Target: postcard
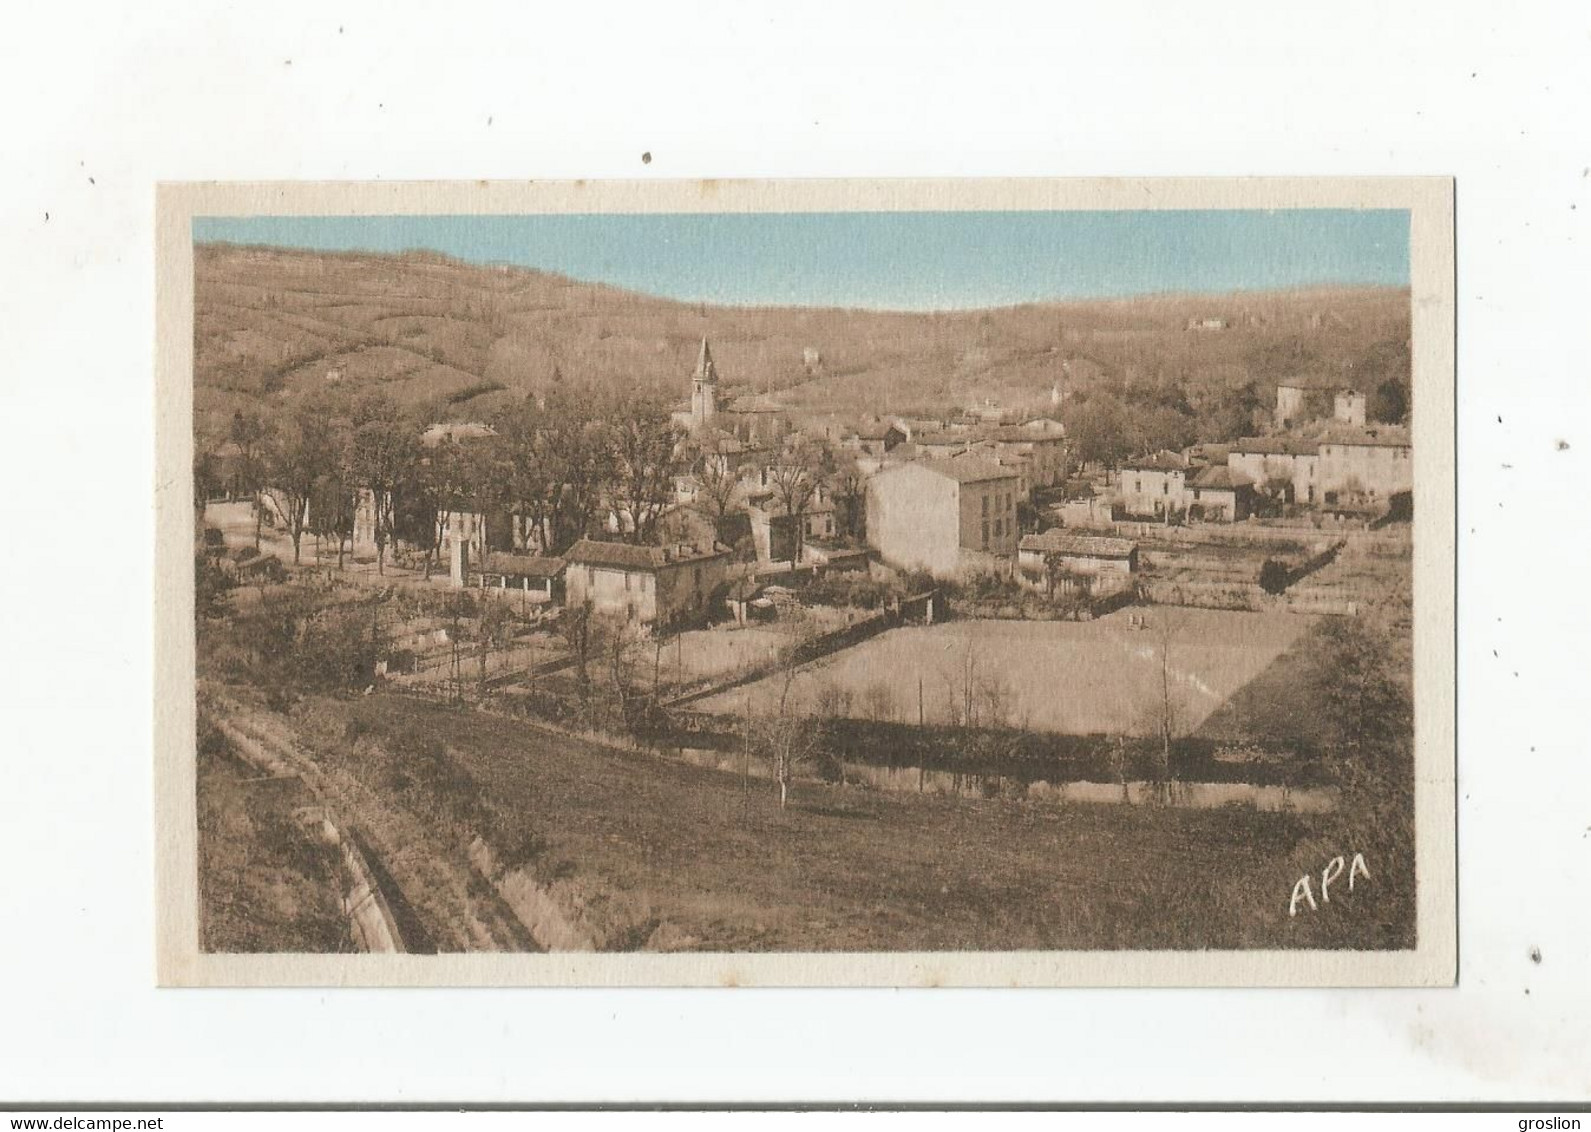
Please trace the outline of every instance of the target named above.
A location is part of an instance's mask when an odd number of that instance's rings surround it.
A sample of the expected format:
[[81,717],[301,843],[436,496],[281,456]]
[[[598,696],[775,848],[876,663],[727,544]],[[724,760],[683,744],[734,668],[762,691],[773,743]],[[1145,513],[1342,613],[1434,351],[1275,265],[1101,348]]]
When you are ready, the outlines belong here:
[[1453,194],[1448,178],[170,184],[158,192],[157,787],[159,978],[163,985],[1432,986],[1456,980]]

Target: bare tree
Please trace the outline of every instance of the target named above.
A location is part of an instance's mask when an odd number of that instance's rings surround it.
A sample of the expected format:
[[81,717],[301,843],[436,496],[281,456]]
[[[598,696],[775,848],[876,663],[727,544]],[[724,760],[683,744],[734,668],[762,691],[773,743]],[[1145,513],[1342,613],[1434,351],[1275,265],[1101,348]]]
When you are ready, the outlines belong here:
[[478,672],[479,692],[482,697],[486,695],[488,674],[488,656],[494,648],[501,648],[507,643],[512,631],[512,617],[510,607],[502,600],[483,593],[481,601],[476,631],[479,665]]
[[253,498],[256,522],[254,546],[257,551],[260,547],[263,516],[260,494],[263,484],[263,449],[268,433],[268,427],[257,411],[238,411],[233,415],[228,436],[238,449],[238,487]]
[[384,573],[386,550],[395,538],[397,498],[417,461],[417,442],[390,397],[377,393],[364,398],[355,406],[351,451],[351,467],[358,481],[371,494],[374,512],[374,536],[377,548],[378,573]]
[[711,440],[694,443],[688,457],[700,487],[699,497],[714,520],[721,520],[732,508],[739,494],[740,484],[738,470],[733,467],[726,454],[722,453],[715,442]]
[[561,385],[547,397],[543,423],[536,440],[543,465],[548,553],[560,553],[586,534],[608,481],[611,459],[604,428],[590,396]]
[[301,405],[267,443],[267,462],[292,543],[295,565],[301,561],[301,540],[309,522],[311,502],[321,481],[336,469],[339,459],[333,407],[322,398],[312,398]]
[[533,551],[545,551],[552,545],[551,513],[557,494],[557,484],[552,474],[553,465],[543,435],[544,414],[534,397],[528,397],[511,406],[497,417],[503,503],[517,516],[526,548]]
[[614,498],[620,511],[629,515],[634,541],[641,543],[651,542],[659,516],[673,499],[673,478],[678,462],[676,458],[680,437],[667,412],[656,404],[626,405],[617,414],[607,429],[612,460]]
[[815,760],[820,747],[818,727],[814,721],[796,712],[791,693],[797,672],[793,665],[784,670],[777,710],[771,716],[755,721],[750,717],[749,704],[746,722],[748,746],[755,746],[767,753],[779,791],[781,809],[787,808],[790,789],[795,776],[802,767]]
[[797,436],[784,449],[769,470],[769,482],[786,513],[795,517],[795,545],[793,559],[797,564],[801,561],[805,532],[804,515],[825,482],[831,463],[827,450],[819,443],[809,438]]
[[1173,682],[1171,662],[1171,648],[1182,626],[1183,619],[1171,613],[1169,607],[1161,606],[1151,621],[1151,628],[1155,635],[1157,647],[1160,691],[1156,724],[1161,742],[1159,772],[1161,798],[1168,803],[1176,791],[1171,752],[1173,734],[1180,722],[1180,706],[1173,697]]
[[559,624],[575,660],[578,680],[583,688],[589,685],[588,663],[591,653],[594,615],[592,604],[589,600],[581,605],[570,605],[564,609]]
[[831,483],[837,515],[837,527],[841,534],[847,538],[862,541],[866,536],[866,477],[854,459],[843,459],[838,462],[831,475]]

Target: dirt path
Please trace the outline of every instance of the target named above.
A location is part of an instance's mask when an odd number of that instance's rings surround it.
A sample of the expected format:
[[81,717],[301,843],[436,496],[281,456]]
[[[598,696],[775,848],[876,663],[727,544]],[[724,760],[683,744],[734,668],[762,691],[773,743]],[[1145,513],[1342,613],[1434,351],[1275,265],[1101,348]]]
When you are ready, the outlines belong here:
[[392,804],[344,770],[317,762],[285,718],[263,709],[250,707],[212,688],[201,695],[201,711],[214,720],[245,759],[273,773],[297,773],[333,813],[340,837],[364,866],[372,891],[405,950],[419,952],[490,951],[539,951],[539,946],[509,906],[469,862],[467,841],[452,845],[434,822]]

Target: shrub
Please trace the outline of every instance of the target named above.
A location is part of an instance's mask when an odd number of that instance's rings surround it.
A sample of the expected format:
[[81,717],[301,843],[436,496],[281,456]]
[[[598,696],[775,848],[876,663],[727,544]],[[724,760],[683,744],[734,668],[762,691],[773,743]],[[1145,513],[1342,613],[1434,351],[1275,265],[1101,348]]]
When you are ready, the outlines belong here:
[[1272,558],[1265,558],[1259,574],[1259,584],[1266,593],[1274,595],[1283,592],[1289,584],[1290,572],[1284,563]]

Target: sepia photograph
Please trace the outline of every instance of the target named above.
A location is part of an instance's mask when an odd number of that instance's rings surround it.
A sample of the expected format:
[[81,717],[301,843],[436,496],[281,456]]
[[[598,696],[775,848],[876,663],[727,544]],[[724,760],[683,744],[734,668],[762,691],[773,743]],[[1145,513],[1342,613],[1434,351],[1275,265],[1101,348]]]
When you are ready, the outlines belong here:
[[158,775],[162,981],[170,983],[1443,985],[1454,980],[1452,202],[1448,180],[1313,181],[914,182],[163,186],[159,248],[160,508]]

